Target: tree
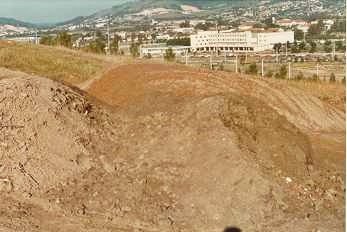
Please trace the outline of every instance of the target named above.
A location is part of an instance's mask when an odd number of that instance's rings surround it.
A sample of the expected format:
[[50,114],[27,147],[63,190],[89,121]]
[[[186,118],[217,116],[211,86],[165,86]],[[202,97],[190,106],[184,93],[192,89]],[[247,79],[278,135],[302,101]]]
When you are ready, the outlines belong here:
[[312,36],[320,35],[324,30],[324,24],[322,20],[318,20],[320,21],[316,24],[313,24],[309,27],[308,32],[309,35],[314,35]]
[[312,53],[316,52],[317,46],[317,44],[313,41],[311,41],[310,44],[310,51],[308,52]]
[[106,44],[103,40],[99,39],[97,39],[89,43],[88,47],[87,48],[88,51],[95,53],[102,54],[100,53],[105,53]]
[[166,50],[165,53],[164,58],[165,60],[170,62],[175,60],[175,53],[174,53],[172,48],[170,48]]
[[205,23],[198,23],[195,27],[196,30],[202,30],[206,31],[210,29],[208,28],[215,26],[214,24],[207,22]]
[[253,64],[250,64],[246,73],[249,74],[257,75],[256,74],[258,73],[258,69],[256,63],[251,63]]
[[302,30],[296,29],[294,31],[294,36],[295,40],[299,40],[300,41],[304,39],[304,32]]
[[56,39],[54,37],[47,35],[49,36],[42,36],[40,40],[40,44],[52,46],[56,44]]
[[119,42],[121,41],[121,37],[119,35],[115,35],[113,40],[112,41],[110,45],[110,50],[112,54],[118,54],[119,48]]
[[182,28],[189,28],[190,26],[190,21],[186,20],[179,25],[181,29]]
[[280,52],[282,45],[281,43],[278,43],[274,44],[273,50],[274,48],[275,52],[276,53],[280,53]]
[[346,48],[345,44],[341,41],[336,41],[336,50],[339,51],[346,51]]
[[285,79],[287,75],[287,69],[286,65],[282,65],[280,68],[279,73],[278,71],[275,75],[275,78],[281,79]]
[[191,42],[189,37],[185,37],[187,38],[177,38],[168,40],[167,43],[168,46],[190,46]]
[[137,43],[132,43],[130,47],[130,52],[134,58],[139,56],[140,55],[139,50],[139,44]]
[[332,44],[330,40],[326,40],[324,44],[324,51],[327,52],[331,52],[332,50]]
[[295,40],[291,47],[291,52],[294,53],[298,53],[300,51],[296,40]]
[[58,35],[56,39],[56,43],[57,45],[66,47],[71,48],[72,46],[72,36],[65,31],[58,33]]
[[300,51],[305,50],[306,44],[303,40],[299,45],[299,51],[302,52]]

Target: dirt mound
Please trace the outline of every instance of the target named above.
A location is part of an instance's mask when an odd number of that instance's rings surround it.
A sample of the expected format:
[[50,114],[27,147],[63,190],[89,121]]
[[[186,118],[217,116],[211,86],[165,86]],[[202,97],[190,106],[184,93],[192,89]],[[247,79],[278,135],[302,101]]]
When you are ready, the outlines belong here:
[[199,70],[178,65],[148,64],[130,64],[120,66],[110,71],[102,78],[91,85],[88,92],[105,102],[111,105],[120,106],[142,103],[144,98],[154,98],[146,101],[153,101],[160,106],[161,98],[167,99],[173,96],[180,98],[187,96],[207,96],[232,92],[260,99],[284,116],[294,124],[306,131],[345,131],[345,117],[344,112],[329,104],[297,88],[290,87],[284,83],[269,79],[261,80],[223,72],[211,72],[208,70]]
[[[313,112],[326,112],[321,116],[332,119],[325,123],[307,123],[314,117],[301,112],[301,123],[293,124],[295,111],[305,106],[294,106],[297,99],[279,103],[280,96],[268,92],[274,84],[268,83],[259,91],[264,82],[236,78],[227,80],[220,72],[213,80],[210,73],[172,66],[142,64],[119,67],[93,84],[90,91],[93,95],[111,105],[112,109],[89,97],[83,92],[46,79],[26,76],[0,80],[1,154],[1,169],[0,230],[15,231],[210,231],[222,232],[226,226],[236,226],[245,231],[288,231],[288,229],[300,231],[341,231],[344,226],[344,210],[340,207],[344,200],[344,176],[337,163],[343,158],[328,159],[329,168],[320,168],[315,142],[307,131],[312,126],[321,131],[338,132],[342,127],[343,113],[318,101]],[[340,142],[332,145],[324,142],[330,150],[341,146]],[[308,97],[305,108],[317,99]],[[322,141],[332,141],[328,135]]]

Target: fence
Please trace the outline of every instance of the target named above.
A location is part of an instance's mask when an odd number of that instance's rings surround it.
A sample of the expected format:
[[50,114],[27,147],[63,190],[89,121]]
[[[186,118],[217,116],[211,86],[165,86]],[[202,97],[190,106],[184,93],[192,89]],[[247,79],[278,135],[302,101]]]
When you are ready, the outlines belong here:
[[342,81],[345,77],[345,67],[344,56],[329,58],[332,56],[323,55],[314,59],[306,59],[301,56],[290,56],[289,58],[281,56],[276,57],[276,56],[263,57],[259,56],[233,56],[229,57],[225,56],[201,55],[202,56],[177,57],[177,62],[196,67],[205,67],[205,68],[222,70],[231,72],[246,73],[267,77],[276,77],[286,79],[318,79],[324,81],[329,81],[332,77],[337,81]]

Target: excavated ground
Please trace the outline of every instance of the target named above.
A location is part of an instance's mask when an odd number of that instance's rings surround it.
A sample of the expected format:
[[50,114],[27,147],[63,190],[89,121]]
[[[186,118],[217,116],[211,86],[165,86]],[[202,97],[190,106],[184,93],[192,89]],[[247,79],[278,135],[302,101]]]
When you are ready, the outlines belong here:
[[[13,78],[0,80],[0,158],[0,231],[209,231],[222,232],[227,226],[235,226],[245,231],[344,231],[345,151],[345,113],[337,107],[296,88],[290,88],[275,81],[253,79],[220,72],[211,72],[170,65],[152,64],[133,64],[116,67],[89,86],[90,97],[83,91],[46,79],[15,73]],[[8,70],[6,76],[12,76]]]

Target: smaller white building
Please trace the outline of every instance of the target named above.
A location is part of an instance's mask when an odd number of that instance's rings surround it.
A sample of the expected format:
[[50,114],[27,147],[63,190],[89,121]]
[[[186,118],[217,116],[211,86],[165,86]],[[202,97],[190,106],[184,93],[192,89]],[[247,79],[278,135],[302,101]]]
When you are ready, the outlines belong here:
[[189,46],[168,46],[164,43],[157,43],[155,44],[145,44],[140,46],[140,56],[141,58],[148,57],[163,57],[168,49],[172,49],[174,54],[177,56],[183,56],[187,54],[187,52],[189,52],[191,47]]

